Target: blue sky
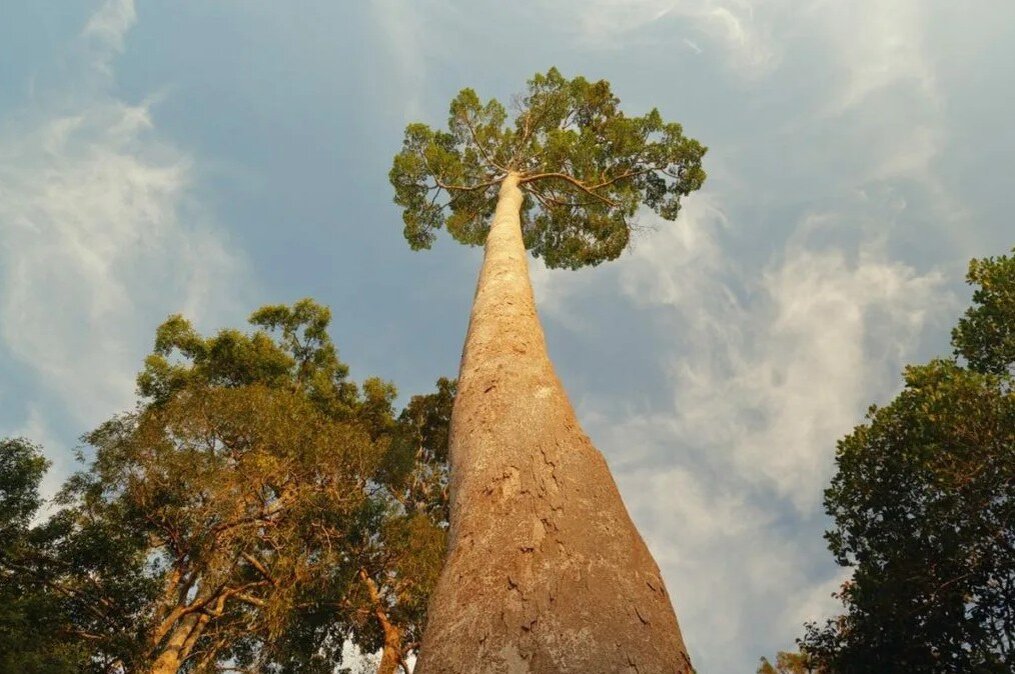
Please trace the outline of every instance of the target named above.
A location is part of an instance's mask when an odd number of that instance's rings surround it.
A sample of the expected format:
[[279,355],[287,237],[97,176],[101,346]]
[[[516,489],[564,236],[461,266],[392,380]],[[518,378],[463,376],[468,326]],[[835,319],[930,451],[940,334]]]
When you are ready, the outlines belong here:
[[969,257],[1006,253],[1014,243],[1015,128],[1009,123],[1015,96],[1015,5],[1003,2],[722,0],[534,0],[522,3],[385,0],[357,3],[67,1],[6,3],[0,41],[0,434],[24,434],[44,443],[55,465],[49,490],[72,468],[77,436],[133,402],[133,378],[162,318],[182,311],[207,330],[240,325],[255,306],[311,296],[333,308],[333,335],[355,375],[391,378],[407,396],[456,371],[480,254],[443,240],[428,254],[408,251],[386,176],[407,121],[443,122],[449,99],[464,85],[504,100],[547,67],[609,81],[632,114],[656,107],[708,146],[708,180],[674,225],[643,214],[633,249],[618,262],[578,273],[531,267],[552,356],[586,428],[611,464],[630,510],[663,569],[696,665],[702,673],[752,672],[758,657],[792,645],[802,623],[835,609],[829,595],[844,578],[823,546],[821,492],[831,474],[835,441],[860,420],[868,403],[887,401],[899,387],[901,366],[946,351],[948,330],[970,295],[961,280]]

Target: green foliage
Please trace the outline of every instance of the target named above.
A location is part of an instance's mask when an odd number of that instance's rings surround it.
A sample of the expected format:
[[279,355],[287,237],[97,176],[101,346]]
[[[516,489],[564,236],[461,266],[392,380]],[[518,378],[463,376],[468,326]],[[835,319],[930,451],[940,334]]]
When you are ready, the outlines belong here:
[[[372,520],[361,529],[368,535],[358,540],[357,555],[363,569],[376,585],[380,601],[389,619],[399,628],[406,651],[421,641],[429,597],[436,583],[445,551],[449,516],[447,451],[450,419],[457,383],[441,377],[434,393],[414,396],[400,415],[392,431],[390,445],[375,477],[379,488],[375,493]],[[367,652],[375,651],[383,642],[383,635],[375,621],[361,621],[352,636],[355,643]],[[365,587],[357,594],[361,617],[365,615],[365,608],[377,609]]]
[[1010,672],[1015,662],[1015,429],[1015,398],[1008,327],[1001,326],[1005,316],[1015,316],[1015,278],[1009,258],[975,260],[970,267],[970,281],[982,283],[973,300],[979,305],[969,310],[954,333],[955,350],[969,360],[969,368],[947,359],[905,369],[905,389],[887,407],[871,407],[866,421],[838,444],[837,471],[825,495],[825,508],[836,524],[825,536],[838,563],[854,568],[853,578],[839,592],[847,612],[823,626],[810,625],[802,646],[836,673],[885,672]]
[[0,544],[9,543],[26,531],[32,517],[41,505],[41,500],[38,493],[38,485],[48,466],[48,461],[42,456],[41,448],[24,439],[0,439]]
[[448,130],[435,130],[418,122],[407,127],[402,150],[395,157],[389,177],[395,189],[395,203],[402,207],[406,241],[415,250],[431,247],[438,230],[445,227],[458,242],[480,246],[485,240],[501,181],[514,172],[526,197],[521,216],[526,246],[550,267],[578,268],[617,258],[629,243],[632,219],[642,203],[669,221],[677,217],[681,198],[700,187],[706,177],[700,162],[707,148],[684,136],[680,124],[665,122],[655,108],[641,117],[626,117],[606,81],[590,82],[580,76],[568,81],[553,67],[545,74],[537,74],[529,81],[527,93],[515,101],[513,118],[496,99],[483,103],[472,89],[463,89],[450,105]]
[[975,259],[970,262],[967,277],[968,284],[979,286],[973,294],[974,307],[969,308],[953,332],[952,339],[956,354],[966,359],[971,369],[1000,375],[1015,373],[1015,257],[1000,256],[996,258]]
[[0,671],[36,674],[59,674],[80,671],[86,661],[86,650],[80,639],[69,631],[71,621],[60,596],[47,585],[46,578],[38,573],[35,563],[37,542],[31,530],[31,522],[42,503],[37,488],[47,466],[40,448],[23,439],[1,439],[0,444]]
[[[209,338],[201,335],[181,316],[172,316],[157,330],[154,350],[139,378],[140,403],[134,412],[112,418],[82,438],[95,451],[90,466],[68,479],[57,500],[64,507],[43,524],[29,526],[40,504],[36,487],[46,465],[36,448],[20,440],[0,443],[0,527],[3,537],[0,623],[23,671],[59,671],[60,662],[96,671],[145,670],[159,657],[176,652],[182,671],[212,671],[223,663],[256,671],[334,671],[347,638],[371,649],[379,646],[378,611],[404,635],[403,657],[416,646],[446,538],[447,430],[455,383],[442,379],[435,394],[414,397],[402,414],[395,415],[395,386],[376,378],[354,385],[327,332],[329,311],[307,299],[291,306],[266,306],[251,316],[255,331],[224,330]],[[177,653],[172,642],[187,635]]]
[[250,323],[260,328],[249,335],[230,328],[208,338],[200,336],[189,322],[180,315],[172,316],[157,329],[154,352],[146,358],[144,369],[137,378],[139,394],[157,405],[188,386],[209,386],[232,387],[259,384],[272,388],[287,388],[303,391],[329,416],[348,418],[360,402],[358,389],[354,383],[347,381],[348,366],[339,361],[337,351],[326,332],[331,311],[309,299],[304,299],[289,307],[284,305],[266,306],[251,315]]

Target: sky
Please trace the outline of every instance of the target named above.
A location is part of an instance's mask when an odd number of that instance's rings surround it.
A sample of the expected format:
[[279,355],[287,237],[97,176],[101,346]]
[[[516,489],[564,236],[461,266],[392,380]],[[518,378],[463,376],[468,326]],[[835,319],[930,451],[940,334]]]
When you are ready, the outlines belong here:
[[573,273],[530,264],[551,355],[587,432],[606,456],[632,515],[664,573],[693,661],[701,674],[752,673],[760,656],[791,648],[803,622],[833,615],[832,593],[846,577],[825,549],[822,492],[832,474],[836,441],[900,389],[903,366],[949,352],[948,333],[971,296],[963,280],[969,258],[1004,254],[1015,245],[1014,208],[1015,3],[994,0],[964,4],[934,0],[536,0],[388,0],[341,2],[64,0],[56,3],[7,1],[0,24],[0,435],[23,435],[43,444],[54,465],[44,485],[50,494],[72,470],[79,435],[134,404],[134,377],[153,344],[154,328],[171,313],[183,313],[206,332],[242,325],[253,308],[309,296],[332,307],[334,338],[355,379],[376,375],[394,381],[405,398],[456,372],[481,253],[442,238],[431,252],[410,252],[386,175],[408,122],[444,123],[449,100],[464,86],[506,102],[534,73],[556,66],[566,75],[608,80],[631,115],[655,108],[710,148],[704,163],[710,177],[673,224],[642,213],[631,250],[616,262]]

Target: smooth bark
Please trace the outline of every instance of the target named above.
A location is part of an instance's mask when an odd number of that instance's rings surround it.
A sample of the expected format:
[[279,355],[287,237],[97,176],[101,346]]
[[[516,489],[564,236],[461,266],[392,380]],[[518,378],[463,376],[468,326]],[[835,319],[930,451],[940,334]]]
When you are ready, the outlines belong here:
[[581,429],[546,352],[544,336],[535,309],[519,218],[522,196],[516,174],[504,179],[488,239],[462,360],[450,434],[452,514],[448,556],[431,603],[416,674],[520,672],[599,672],[684,673],[692,671],[672,607],[657,567],[631,521],[604,460]]

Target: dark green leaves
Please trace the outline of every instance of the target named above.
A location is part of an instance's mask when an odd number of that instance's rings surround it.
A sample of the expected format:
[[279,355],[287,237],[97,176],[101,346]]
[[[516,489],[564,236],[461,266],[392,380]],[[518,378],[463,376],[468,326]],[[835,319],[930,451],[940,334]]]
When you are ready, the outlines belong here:
[[626,117],[606,81],[590,82],[580,76],[568,81],[555,69],[534,76],[525,95],[516,100],[511,121],[502,105],[493,99],[484,105],[472,89],[465,89],[451,102],[448,131],[435,131],[419,123],[407,127],[402,151],[396,157],[389,177],[395,189],[395,203],[402,207],[406,238],[413,249],[429,248],[442,226],[459,242],[475,245],[484,243],[501,179],[515,172],[527,196],[522,215],[523,234],[527,247],[551,267],[577,268],[617,258],[629,243],[632,218],[643,204],[668,220],[676,219],[682,197],[699,188],[706,177],[700,162],[707,148],[684,136],[679,124],[664,122],[657,109],[639,117]]
[[836,473],[825,495],[826,510],[836,524],[825,536],[838,563],[853,568],[853,577],[838,594],[847,612],[822,627],[810,625],[802,646],[835,673],[898,672],[1011,672],[1015,655],[1015,483],[1015,390],[1012,374],[1013,355],[1012,320],[1015,314],[1015,261],[1004,257],[971,261],[968,281],[978,285],[972,306],[953,332],[953,347],[969,364],[941,359],[905,369],[905,388],[888,406],[871,408],[866,421],[838,444]]
[[[39,447],[23,439],[16,439],[0,439],[0,540],[6,541],[11,539],[16,533],[26,529],[32,517],[42,503],[38,493],[38,485],[48,465]],[[4,549],[0,546],[0,555]]]

